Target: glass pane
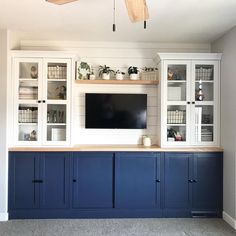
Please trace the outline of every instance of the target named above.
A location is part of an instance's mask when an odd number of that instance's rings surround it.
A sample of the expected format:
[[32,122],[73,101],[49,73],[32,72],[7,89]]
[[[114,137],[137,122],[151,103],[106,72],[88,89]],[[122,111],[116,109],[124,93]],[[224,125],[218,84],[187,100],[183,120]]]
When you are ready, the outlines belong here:
[[47,141],[66,141],[66,126],[64,125],[48,125],[47,128]]
[[37,79],[38,77],[38,63],[20,62],[19,65],[19,78],[22,79]]
[[214,97],[214,83],[209,81],[210,82],[204,81],[199,81],[195,83],[195,101],[213,101]]
[[38,127],[38,109],[37,105],[20,104],[18,107],[18,124],[19,130],[18,128],[19,134],[19,138],[18,136],[19,141],[37,141]]
[[56,79],[61,80],[66,80],[67,78],[67,64],[65,63],[48,63],[48,72],[47,74],[48,80],[52,80]]
[[167,112],[167,124],[186,124],[186,106],[168,106],[167,109],[168,109]]
[[195,76],[196,80],[198,80],[209,81],[207,80],[213,81],[214,77],[214,65],[196,65],[195,68]]
[[48,83],[48,90],[47,97],[48,99],[57,100],[66,100],[66,82],[56,81],[51,81],[49,82]]
[[47,123],[56,123],[65,124],[66,122],[66,105],[60,105],[52,104],[48,104],[47,107]]
[[180,142],[182,141],[186,141],[186,125],[181,126],[179,125],[172,126],[174,125],[168,125],[167,128],[167,141],[170,142],[174,142],[178,141]]
[[213,130],[214,112],[214,107],[212,106],[196,106],[195,109],[195,140],[196,142],[207,141],[213,141]]
[[196,142],[212,142],[213,140],[213,126],[198,126],[198,124],[195,128],[195,138]]
[[177,81],[181,80],[185,80],[186,82],[186,65],[177,65],[171,64],[169,65],[168,66],[168,76],[167,74],[168,78],[166,79],[171,80]]
[[168,81],[167,97],[168,101],[186,101],[186,82],[176,82]]
[[47,107],[47,141],[66,141],[66,105],[64,104],[48,104]]
[[38,98],[38,83],[37,79],[36,81],[29,80],[21,80],[19,83],[19,90],[18,88],[19,95],[19,99],[22,100],[37,100]]

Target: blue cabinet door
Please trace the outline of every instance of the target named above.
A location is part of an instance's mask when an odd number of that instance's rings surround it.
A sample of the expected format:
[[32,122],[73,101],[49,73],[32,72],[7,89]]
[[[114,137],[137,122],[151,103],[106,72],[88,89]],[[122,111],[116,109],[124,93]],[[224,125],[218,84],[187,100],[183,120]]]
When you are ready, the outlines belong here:
[[193,195],[193,206],[192,204],[194,210],[217,210],[222,211],[222,205],[223,183],[223,153],[195,153],[194,156],[194,172]]
[[113,153],[109,153],[89,152],[90,153],[82,152],[78,152],[73,154],[73,177],[72,181],[73,187],[72,186],[73,204],[73,208],[113,208]]
[[13,152],[15,153],[10,153],[9,158],[9,209],[34,209],[38,206],[39,183],[35,181],[38,180],[39,176],[38,160],[38,154],[30,152],[25,153],[23,152]]
[[164,208],[168,209],[177,210],[186,209],[190,209],[191,205],[191,191],[193,175],[193,169],[192,171],[193,166],[192,164],[193,160],[192,155],[187,153],[165,153],[165,165],[164,170],[165,175],[164,196]]
[[[156,177],[156,165],[160,162],[156,162],[156,155],[152,153],[116,153],[115,168],[115,208],[134,208],[139,209],[146,208],[154,208],[157,206],[156,201],[157,200],[156,193],[156,184],[157,186]],[[161,199],[158,197],[158,201]]]
[[60,209],[69,207],[69,157],[68,153],[60,152],[46,152],[41,154],[40,163],[40,179],[43,181],[40,185],[40,208],[55,209]]

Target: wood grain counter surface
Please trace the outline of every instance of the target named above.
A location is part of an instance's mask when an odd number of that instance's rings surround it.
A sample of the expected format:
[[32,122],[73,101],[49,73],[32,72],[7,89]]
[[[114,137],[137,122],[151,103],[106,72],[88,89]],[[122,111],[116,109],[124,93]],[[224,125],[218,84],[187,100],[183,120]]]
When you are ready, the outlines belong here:
[[76,146],[60,147],[11,147],[8,149],[9,151],[28,152],[66,152],[85,151],[89,152],[102,151],[107,152],[105,151],[120,152],[173,152],[223,152],[223,148],[219,147],[193,147],[185,148],[181,147],[175,148],[161,148],[158,146],[145,147],[142,145],[74,145]]

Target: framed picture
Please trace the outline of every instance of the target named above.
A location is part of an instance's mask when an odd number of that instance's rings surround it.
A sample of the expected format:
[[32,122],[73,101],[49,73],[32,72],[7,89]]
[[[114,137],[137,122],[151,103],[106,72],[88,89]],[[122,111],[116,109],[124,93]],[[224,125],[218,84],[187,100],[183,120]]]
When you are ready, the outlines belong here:
[[76,80],[88,80],[89,78],[89,77],[91,70],[91,64],[90,66],[87,62],[81,61],[77,61],[76,64]]

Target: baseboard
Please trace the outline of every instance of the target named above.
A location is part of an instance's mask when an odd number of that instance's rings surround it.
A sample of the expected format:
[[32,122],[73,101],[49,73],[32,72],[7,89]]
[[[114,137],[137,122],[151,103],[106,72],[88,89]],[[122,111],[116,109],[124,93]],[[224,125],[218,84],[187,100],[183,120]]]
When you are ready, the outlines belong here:
[[8,213],[1,213],[0,211],[0,221],[8,221]]
[[223,219],[232,227],[236,230],[236,220],[234,219],[229,215],[225,212],[223,210]]

